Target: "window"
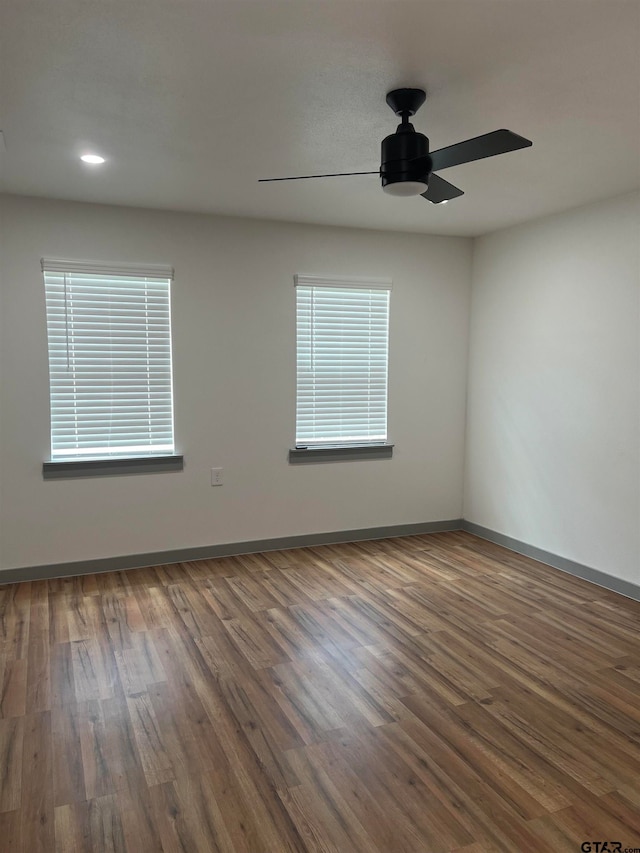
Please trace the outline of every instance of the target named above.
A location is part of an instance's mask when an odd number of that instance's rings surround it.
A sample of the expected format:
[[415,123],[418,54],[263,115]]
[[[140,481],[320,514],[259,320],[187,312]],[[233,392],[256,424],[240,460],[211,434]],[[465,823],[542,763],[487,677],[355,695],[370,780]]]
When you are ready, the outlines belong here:
[[168,267],[114,266],[94,263],[42,259],[45,284],[50,384],[51,432],[51,462],[75,460],[117,460],[174,454],[171,346],[170,287],[174,272]]
[[389,303],[391,282],[387,280],[334,278],[298,275],[296,280],[297,328],[297,386],[296,449],[376,444],[387,444],[387,392]]

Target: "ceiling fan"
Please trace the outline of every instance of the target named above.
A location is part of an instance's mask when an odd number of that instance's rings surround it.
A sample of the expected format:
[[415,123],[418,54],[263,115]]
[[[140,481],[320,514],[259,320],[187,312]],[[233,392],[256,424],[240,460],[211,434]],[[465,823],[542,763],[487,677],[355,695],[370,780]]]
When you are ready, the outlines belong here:
[[395,132],[383,139],[381,149],[381,165],[379,171],[339,173],[263,179],[258,182],[268,182],[357,175],[380,175],[384,192],[397,196],[407,196],[420,195],[434,204],[444,203],[465,193],[461,190],[434,173],[450,167],[531,146],[532,142],[504,128],[429,153],[429,140],[424,134],[416,132],[409,120],[425,102],[426,94],[423,89],[403,88],[388,92],[386,102],[401,120]]

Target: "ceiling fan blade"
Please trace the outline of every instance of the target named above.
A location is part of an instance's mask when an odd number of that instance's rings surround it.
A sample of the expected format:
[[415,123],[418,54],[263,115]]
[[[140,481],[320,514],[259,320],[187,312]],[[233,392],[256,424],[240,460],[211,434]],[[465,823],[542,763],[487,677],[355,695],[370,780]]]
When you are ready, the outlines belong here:
[[434,171],[493,156],[505,153],[522,148],[531,146],[533,142],[505,129],[501,129],[435,151],[430,154],[433,163],[432,167]]
[[428,188],[421,196],[434,204],[438,204],[460,196],[465,193],[455,186],[435,174],[431,174],[429,178]]
[[359,175],[380,175],[379,169],[375,171],[360,172],[338,173],[300,176],[268,179],[259,179],[258,182],[275,182],[280,181],[301,180],[305,179],[329,177]]

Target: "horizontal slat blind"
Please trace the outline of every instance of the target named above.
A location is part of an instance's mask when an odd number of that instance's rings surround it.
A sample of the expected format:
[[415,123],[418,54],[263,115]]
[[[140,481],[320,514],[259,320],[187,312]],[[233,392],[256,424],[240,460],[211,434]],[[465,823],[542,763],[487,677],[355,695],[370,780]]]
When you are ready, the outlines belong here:
[[144,264],[119,264],[82,260],[43,258],[41,262],[43,272],[57,272],[71,274],[80,274],[134,277],[143,277],[162,280],[173,279],[174,272],[172,267],[166,265]]
[[334,280],[296,276],[297,327],[297,391],[296,446],[310,446],[387,441],[387,394],[389,310],[390,282],[358,280],[350,283],[347,279]]
[[83,458],[114,458],[174,454],[172,387],[170,301],[171,271],[164,267],[164,279],[157,273],[142,277],[137,269],[127,274],[120,265],[115,273],[93,272],[91,266],[78,264],[65,272],[43,261],[46,297],[50,382],[52,460]]

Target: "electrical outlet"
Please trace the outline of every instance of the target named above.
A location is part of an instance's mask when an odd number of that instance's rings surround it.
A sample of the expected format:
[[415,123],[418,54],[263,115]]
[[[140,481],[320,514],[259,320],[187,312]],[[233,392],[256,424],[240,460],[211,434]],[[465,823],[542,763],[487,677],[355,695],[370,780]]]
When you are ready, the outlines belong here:
[[223,468],[211,468],[211,486],[219,486],[223,485]]

